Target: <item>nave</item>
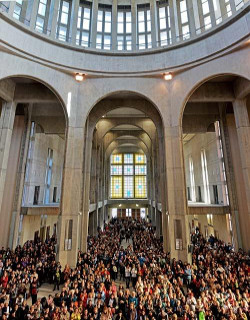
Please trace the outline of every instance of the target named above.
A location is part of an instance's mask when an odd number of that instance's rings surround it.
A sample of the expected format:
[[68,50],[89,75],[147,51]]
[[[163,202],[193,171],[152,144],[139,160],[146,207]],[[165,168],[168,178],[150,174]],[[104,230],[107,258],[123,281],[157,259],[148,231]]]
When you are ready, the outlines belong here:
[[[156,237],[155,230],[148,221],[129,219],[113,219],[100,230],[97,236],[88,236],[88,253],[79,251],[76,268],[65,267],[55,260],[55,250],[56,240],[52,238],[44,243],[29,241],[22,247],[17,247],[15,251],[1,249],[0,260],[1,288],[0,302],[0,311],[1,319],[98,319],[102,320],[123,319],[143,319],[147,320],[174,319],[192,320],[209,319],[249,319],[249,296],[248,292],[249,258],[242,250],[235,252],[232,246],[212,236],[206,241],[198,228],[193,229],[190,235],[193,247],[192,265],[182,261],[170,260],[170,255],[163,252],[163,245],[160,239]],[[52,283],[56,293],[51,293],[48,297],[38,298],[39,287],[43,288],[48,283]]]

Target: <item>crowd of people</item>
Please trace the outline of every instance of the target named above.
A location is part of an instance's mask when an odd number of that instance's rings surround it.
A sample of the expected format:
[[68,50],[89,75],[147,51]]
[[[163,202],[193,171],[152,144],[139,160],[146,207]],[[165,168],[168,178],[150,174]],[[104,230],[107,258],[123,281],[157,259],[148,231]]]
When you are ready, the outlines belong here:
[[[103,230],[99,229],[97,237],[88,237],[88,253],[79,252],[76,268],[70,268],[67,264],[64,268],[56,261],[55,246],[55,238],[44,243],[29,241],[22,247],[17,247],[15,251],[1,249],[0,254],[0,319],[16,319],[95,320],[154,320],[172,319],[195,320],[236,320],[249,320],[249,256],[241,250],[237,252],[229,245],[211,236],[207,241],[197,228],[191,233],[191,241],[193,245],[192,263],[177,261],[164,252],[162,241],[156,237],[155,230],[148,221],[128,219],[113,219],[105,225]],[[44,282],[53,283],[57,292],[41,299],[36,298],[39,288]]]

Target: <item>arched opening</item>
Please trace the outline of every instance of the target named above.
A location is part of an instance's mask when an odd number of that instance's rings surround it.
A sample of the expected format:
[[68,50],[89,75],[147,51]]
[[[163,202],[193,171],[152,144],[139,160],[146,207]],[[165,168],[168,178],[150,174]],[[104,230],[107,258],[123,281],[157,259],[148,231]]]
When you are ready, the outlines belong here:
[[0,85],[1,107],[1,143],[5,146],[2,152],[1,165],[2,176],[1,187],[1,227],[0,246],[16,247],[16,245],[22,245],[29,240],[39,240],[44,241],[52,237],[57,238],[57,229],[59,210],[61,199],[62,180],[64,163],[65,140],[67,124],[64,107],[58,97],[48,86],[34,79],[19,76],[1,80]]
[[184,156],[189,230],[194,233],[197,227],[207,239],[212,235],[226,242],[230,242],[237,248],[249,249],[249,240],[248,235],[249,221],[248,216],[250,207],[247,199],[249,195],[249,144],[249,113],[250,105],[249,101],[250,87],[250,81],[234,75],[220,75],[207,80],[193,91],[186,104],[182,118],[183,140],[183,150]]
[[[86,125],[85,138],[84,181],[83,188],[84,192],[81,239],[82,249],[86,249],[86,242],[87,234],[94,235],[113,217],[124,219],[131,217],[139,219],[143,218],[151,222],[155,229],[158,237],[162,236],[162,210],[166,209],[165,190],[165,184],[164,167],[163,155],[164,149],[163,128],[160,115],[154,105],[139,94],[127,92],[119,92],[106,97],[98,102],[89,113]],[[89,218],[86,222],[85,215]]]

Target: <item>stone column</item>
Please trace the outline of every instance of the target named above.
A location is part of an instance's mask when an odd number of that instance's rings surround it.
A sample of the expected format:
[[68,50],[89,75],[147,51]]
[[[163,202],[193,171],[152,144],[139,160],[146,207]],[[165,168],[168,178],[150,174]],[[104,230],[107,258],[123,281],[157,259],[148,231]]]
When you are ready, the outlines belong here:
[[209,9],[210,13],[211,23],[212,27],[216,26],[216,22],[215,13],[214,9],[213,0],[208,0]]
[[234,112],[237,132],[239,142],[240,152],[242,167],[244,177],[245,187],[248,201],[249,215],[250,213],[250,129],[248,113],[246,99],[242,100],[237,99],[233,103]]
[[171,34],[171,38],[170,42],[171,44],[176,43],[177,39],[177,36],[179,36],[178,23],[177,17],[177,13],[176,0],[169,0],[169,8],[170,16]]
[[93,235],[95,236],[97,235],[98,219],[98,213],[99,209],[98,208],[98,204],[96,204],[96,210],[94,210],[93,215]]
[[73,44],[74,45],[76,44],[76,40],[77,26],[78,17],[79,1],[81,0],[73,0],[72,5],[71,11],[70,26],[70,31],[69,33],[71,36],[69,40],[69,42]]
[[187,0],[188,19],[189,19],[190,36],[192,37],[196,35],[196,31],[195,20],[194,12],[193,1],[191,0]]
[[51,28],[51,33],[50,35],[54,40],[56,37],[57,21],[59,8],[60,2],[60,0],[54,0],[53,5],[52,5],[50,13],[52,17]]
[[[160,212],[157,208],[156,210],[156,221],[155,219],[156,227],[156,235],[159,239],[160,235],[161,227],[160,228],[161,220]],[[156,204],[156,209],[158,205],[159,204]]]
[[[6,175],[9,157],[10,147],[15,115],[16,107],[16,103],[12,101],[13,102],[5,102],[3,105],[2,112],[0,120],[0,208],[2,208],[3,200],[4,189],[6,180]],[[0,215],[0,245],[5,247],[8,245],[9,227],[6,223],[6,218],[2,215]]]
[[131,10],[132,28],[132,50],[137,50],[137,5],[135,0],[131,0]]
[[35,1],[35,0],[33,1],[33,5],[31,13],[30,27],[31,29],[35,29],[36,25],[36,21],[39,4],[39,1]]
[[26,130],[24,135],[22,152],[21,152],[20,156],[20,160],[19,169],[17,174],[16,191],[16,197],[13,205],[13,209],[12,218],[15,222],[14,221],[14,226],[13,235],[12,233],[10,234],[9,245],[10,248],[15,249],[16,246],[20,244],[19,242],[18,244],[19,234],[19,229],[20,215],[22,203],[23,190],[25,181],[25,173],[28,153],[29,147],[30,136],[31,126],[31,117],[32,113],[33,105],[34,104],[30,103],[27,108],[26,111],[26,120],[25,127]]
[[[165,145],[167,185],[168,212],[161,213],[166,216],[168,228],[167,226],[167,240],[168,250],[171,254],[171,258],[181,259],[182,261],[186,261],[190,259],[188,256],[188,245],[189,239],[188,235],[187,210],[188,210],[187,205],[185,181],[183,153],[182,136],[182,128],[178,126],[174,127],[165,127]],[[182,241],[178,241],[179,238]]]
[[16,1],[11,1],[9,7],[8,13],[12,18],[13,16],[16,3]]
[[117,0],[113,0],[112,3],[112,33],[111,49],[113,50],[117,50]]
[[152,47],[155,48],[158,46],[158,27],[157,10],[156,1],[152,0],[150,0],[150,4],[151,18],[151,22],[152,26],[151,31],[152,43]]
[[[84,220],[84,212],[80,215],[82,208],[82,198],[83,194],[82,185],[82,171],[84,139],[84,129],[80,127],[69,126],[67,130],[66,148],[64,168],[63,172],[62,191],[59,221],[59,228],[58,232],[59,238],[59,248],[58,259],[63,267],[67,262],[71,267],[76,265],[78,248],[80,248],[78,232],[83,232],[79,226],[81,216],[81,220]],[[73,220],[72,237],[72,246],[71,250],[65,250],[65,243],[66,227],[68,220]]]
[[84,171],[83,188],[84,192],[83,197],[83,212],[82,231],[81,249],[85,252],[87,251],[87,242],[88,228],[89,206],[89,197],[90,185],[91,163],[91,159],[92,139],[92,134],[90,129],[89,128],[89,124],[87,124],[87,133],[85,145],[85,150],[84,155],[85,153],[84,166]]
[[197,1],[201,1],[199,0],[192,0],[192,8],[194,9],[192,9],[194,17],[195,29],[195,36],[200,30],[200,24],[199,13]]
[[237,198],[237,191],[235,177],[234,172],[234,168],[232,156],[232,150],[230,144],[230,139],[228,129],[228,125],[226,117],[226,104],[221,103],[219,106],[220,114],[220,127],[222,142],[226,176],[227,182],[229,201],[230,211],[232,223],[232,230],[233,244],[237,250],[242,247],[242,243],[239,222],[239,207],[240,205]]
[[229,0],[230,5],[232,13],[233,14],[235,14],[236,10],[235,1],[233,0]]
[[[250,218],[250,128],[248,112],[247,108],[246,99],[236,99],[233,103],[233,105],[235,120],[239,146],[241,163],[244,181],[244,187],[246,195],[246,206],[247,210],[246,215],[243,220],[242,216],[240,220],[242,220],[249,224]],[[248,240],[248,243],[244,243],[244,239],[243,241],[243,248],[248,251],[250,245]],[[244,234],[243,239],[245,238]],[[249,241],[249,236],[248,239]]]
[[166,216],[167,210],[167,200],[168,196],[166,193],[167,188],[166,183],[166,171],[164,157],[165,159],[164,152],[165,149],[164,144],[164,136],[162,132],[162,128],[158,127],[158,151],[157,153],[159,161],[158,162],[159,164],[157,170],[158,168],[159,181],[160,181],[157,200],[160,201],[161,205],[160,224],[160,234],[163,234],[163,244],[164,250],[167,250],[167,215]]
[[92,3],[92,17],[91,26],[90,43],[90,47],[92,48],[96,48],[96,40],[97,28],[97,24],[98,6],[98,0],[93,0]]

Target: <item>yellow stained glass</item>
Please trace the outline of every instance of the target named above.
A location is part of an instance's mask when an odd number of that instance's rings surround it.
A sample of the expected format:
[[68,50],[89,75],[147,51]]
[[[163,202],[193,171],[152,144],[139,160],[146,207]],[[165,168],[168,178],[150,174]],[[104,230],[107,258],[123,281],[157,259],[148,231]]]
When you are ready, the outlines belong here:
[[146,156],[143,154],[135,154],[135,163],[138,164],[142,164],[146,163]]
[[120,176],[112,176],[111,179],[111,197],[114,198],[122,198],[122,177]]
[[146,176],[135,176],[135,198],[146,198],[147,196],[147,189],[146,180]]
[[111,163],[114,164],[122,164],[122,154],[113,154],[111,157]]

